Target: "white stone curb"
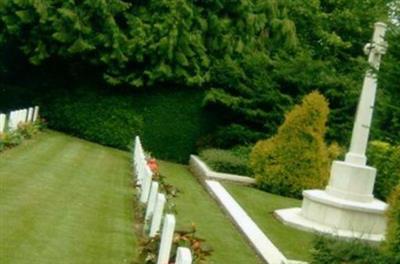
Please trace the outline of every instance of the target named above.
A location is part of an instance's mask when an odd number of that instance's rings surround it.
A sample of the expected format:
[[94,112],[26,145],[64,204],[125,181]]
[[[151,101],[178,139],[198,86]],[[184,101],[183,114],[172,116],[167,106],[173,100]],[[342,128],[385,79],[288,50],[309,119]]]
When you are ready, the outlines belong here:
[[216,172],[210,169],[199,157],[195,155],[191,155],[190,158],[189,164],[192,171],[195,175],[208,179],[214,179],[225,180],[243,183],[244,184],[255,184],[255,179],[249,177],[231,174],[225,173]]
[[223,206],[224,210],[228,213],[236,224],[247,238],[263,260],[270,264],[278,264],[301,263],[305,264],[306,262],[292,260],[288,260],[282,253],[261,230],[227,191],[219,182],[211,180],[206,180],[205,182],[207,187],[219,203]]

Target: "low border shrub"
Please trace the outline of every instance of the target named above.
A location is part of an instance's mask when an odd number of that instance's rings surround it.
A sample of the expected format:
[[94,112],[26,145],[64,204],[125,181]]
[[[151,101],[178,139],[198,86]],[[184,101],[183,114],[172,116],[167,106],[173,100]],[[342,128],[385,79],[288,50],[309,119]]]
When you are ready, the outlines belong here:
[[219,172],[235,174],[246,176],[253,176],[249,167],[249,148],[237,148],[233,150],[212,149],[208,149],[201,151],[199,155],[204,162],[211,168],[215,171]]

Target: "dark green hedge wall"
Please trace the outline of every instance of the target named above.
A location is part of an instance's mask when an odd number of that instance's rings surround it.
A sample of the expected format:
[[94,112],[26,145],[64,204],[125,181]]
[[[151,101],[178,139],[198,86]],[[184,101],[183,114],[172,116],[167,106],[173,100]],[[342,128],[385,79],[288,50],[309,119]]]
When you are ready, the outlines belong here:
[[48,122],[49,127],[58,130],[89,140],[103,144],[127,150],[135,134],[140,135],[145,149],[153,154],[157,158],[180,162],[187,162],[190,154],[195,152],[198,139],[213,129],[212,118],[202,109],[203,92],[199,90],[160,90],[150,92],[120,93],[113,91],[108,93],[96,91],[85,91],[79,88],[76,92],[54,96],[42,103],[42,115]]

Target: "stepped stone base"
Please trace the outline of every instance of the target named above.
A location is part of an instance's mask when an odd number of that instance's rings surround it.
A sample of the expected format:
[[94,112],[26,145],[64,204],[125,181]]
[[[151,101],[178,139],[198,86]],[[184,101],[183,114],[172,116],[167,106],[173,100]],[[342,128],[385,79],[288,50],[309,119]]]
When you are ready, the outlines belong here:
[[369,202],[362,202],[346,200],[332,195],[326,191],[320,190],[308,190],[303,192],[304,199],[303,200],[302,208],[281,209],[274,212],[283,223],[303,230],[332,235],[344,238],[358,238],[375,242],[383,240],[386,227],[386,221],[384,213],[387,206],[384,202],[374,199]]

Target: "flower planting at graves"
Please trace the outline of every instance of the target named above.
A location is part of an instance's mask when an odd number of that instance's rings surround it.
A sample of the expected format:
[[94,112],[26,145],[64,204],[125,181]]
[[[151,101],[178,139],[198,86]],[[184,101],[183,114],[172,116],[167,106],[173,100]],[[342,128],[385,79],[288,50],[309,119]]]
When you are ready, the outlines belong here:
[[39,119],[32,123],[24,122],[26,123],[20,123],[17,128],[18,129],[10,131],[3,132],[5,133],[0,133],[0,152],[7,149],[20,145],[24,140],[30,139],[44,129],[46,125],[45,126],[45,121],[41,119]]
[[[194,255],[193,259],[196,264],[207,263],[207,257],[211,255],[212,250],[205,245],[204,240],[196,236],[196,227],[193,223],[190,231],[175,231],[176,217],[173,215],[178,213],[172,199],[177,197],[178,189],[166,182],[166,177],[161,174],[157,160],[144,152],[139,136],[136,136],[134,145],[132,150],[133,158],[134,175],[137,179],[137,188],[141,193],[139,210],[137,210],[135,219],[143,224],[136,226],[136,231],[141,238],[139,249],[139,257],[136,263],[154,264],[159,263],[164,263],[168,259],[168,263],[172,263],[177,258],[176,253],[179,247],[185,246],[190,249]],[[142,200],[142,196],[146,188],[150,188],[148,194],[146,191],[147,199]],[[161,233],[160,230],[162,219],[164,219]],[[145,183],[151,181],[151,187]],[[144,212],[144,207],[147,203],[147,208]],[[149,170],[152,174],[146,174]]]
[[[176,254],[178,247],[186,247],[190,249],[193,255],[193,264],[204,264],[208,263],[209,258],[212,254],[213,250],[207,243],[207,241],[196,234],[196,227],[193,223],[189,230],[175,230],[171,252],[173,252],[170,257],[170,261],[169,263],[173,264],[176,257]],[[140,249],[139,259],[135,264],[156,264],[157,258],[157,253],[159,248],[160,242],[160,235],[156,235],[155,237],[142,237],[140,244]]]

